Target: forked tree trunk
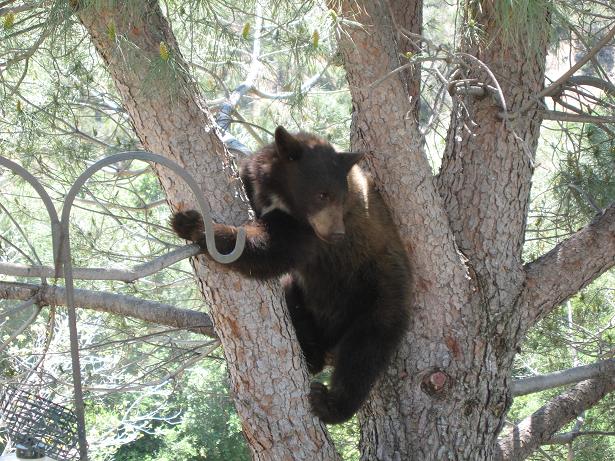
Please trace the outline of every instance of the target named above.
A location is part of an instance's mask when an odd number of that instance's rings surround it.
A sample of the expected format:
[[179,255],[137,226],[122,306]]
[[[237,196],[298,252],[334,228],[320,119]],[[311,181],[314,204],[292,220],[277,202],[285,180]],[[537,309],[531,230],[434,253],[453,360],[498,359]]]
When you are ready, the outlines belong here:
[[[516,344],[521,333],[516,299],[523,287],[524,271],[521,262],[521,247],[524,235],[533,159],[541,118],[533,110],[517,122],[503,122],[499,101],[489,96],[479,99],[454,95],[457,108],[461,97],[477,128],[470,134],[462,127],[473,124],[454,112],[443,165],[436,182],[422,148],[418,128],[413,117],[403,117],[413,108],[407,97],[407,76],[398,73],[385,76],[400,65],[399,18],[391,18],[405,1],[378,2],[349,0],[341,2],[339,14],[350,18],[339,38],[354,105],[352,149],[369,152],[368,161],[406,241],[416,273],[415,298],[412,308],[413,326],[396,361],[361,415],[362,460],[438,460],[443,459],[488,460],[498,456],[497,438],[510,405],[509,378]],[[467,46],[464,51],[480,58],[495,72],[510,110],[520,109],[542,86],[545,40],[540,41],[533,56],[518,52],[511,44],[497,39],[498,32],[488,7],[478,21],[487,27],[484,49]],[[472,76],[489,82],[489,75],[474,59],[464,63]]]
[[[217,135],[212,118],[194,83],[184,72],[188,68],[182,57],[168,24],[158,6],[158,1],[149,0],[144,2],[110,2],[108,8],[85,7],[77,9],[77,13],[98,52],[103,59],[134,125],[134,129],[145,148],[169,158],[183,166],[198,181],[216,221],[239,225],[247,219],[247,203],[240,199],[241,188],[232,159]],[[230,373],[233,396],[249,446],[255,460],[336,460],[337,455],[323,425],[311,414],[307,398],[309,383],[299,348],[287,316],[280,287],[278,283],[257,283],[199,260],[194,263],[200,289],[210,310],[216,332],[221,340]],[[194,208],[195,203],[186,186],[167,170],[155,168],[172,210]],[[154,69],[168,73],[152,80]],[[167,57],[161,47],[170,50]]]
[[[441,170],[436,180],[423,150],[416,115],[418,72],[388,73],[400,66],[400,52],[408,51],[408,42],[398,34],[399,26],[418,33],[421,24],[411,13],[422,9],[421,0],[330,0],[331,7],[353,21],[341,21],[340,45],[353,100],[352,147],[367,154],[367,164],[394,216],[415,271],[411,328],[395,359],[360,414],[362,460],[466,460],[521,459],[542,441],[535,434],[525,433],[523,451],[517,450],[514,436],[505,438],[501,452],[496,441],[511,401],[509,379],[515,348],[528,328],[557,304],[615,263],[615,205],[597,221],[533,263],[523,266],[521,259],[533,162],[541,119],[532,96],[541,89],[544,73],[546,38],[537,33],[537,41],[522,49],[506,38],[492,12],[494,1],[484,0],[472,17],[485,28],[480,44],[464,44],[456,57],[466,75],[499,90],[493,94],[487,89],[484,97],[454,94],[454,110]],[[239,225],[247,217],[232,159],[219,141],[210,115],[194,84],[181,69],[187,68],[156,0],[110,2],[108,8],[76,10],[110,72],[144,147],[179,162],[198,180],[217,220]],[[310,414],[307,400],[308,376],[284,308],[278,284],[255,283],[197,260],[195,267],[200,287],[208,304],[230,368],[233,395],[253,457],[260,460],[329,460],[338,459],[324,426]],[[184,186],[164,170],[156,169],[172,208],[182,210],[195,204]],[[533,19],[538,30],[547,30],[547,12]],[[615,383],[603,386],[581,385],[574,395],[597,387],[608,393]],[[155,82],[151,79],[153,69],[175,72]],[[565,424],[568,414],[553,419]],[[563,406],[564,397],[551,406]]]

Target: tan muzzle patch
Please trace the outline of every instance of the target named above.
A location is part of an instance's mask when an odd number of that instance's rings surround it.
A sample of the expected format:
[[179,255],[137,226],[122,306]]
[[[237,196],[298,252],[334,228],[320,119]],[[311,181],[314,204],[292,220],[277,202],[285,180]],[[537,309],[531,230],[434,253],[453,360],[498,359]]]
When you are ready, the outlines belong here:
[[308,220],[318,237],[325,242],[332,243],[343,239],[345,235],[345,228],[343,219],[344,211],[342,205],[330,205],[310,216],[308,216]]

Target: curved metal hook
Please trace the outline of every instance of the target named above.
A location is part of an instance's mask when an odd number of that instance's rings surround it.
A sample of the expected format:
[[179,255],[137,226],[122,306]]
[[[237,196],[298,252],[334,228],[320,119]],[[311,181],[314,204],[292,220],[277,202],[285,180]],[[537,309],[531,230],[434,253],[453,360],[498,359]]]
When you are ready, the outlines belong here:
[[239,229],[235,247],[232,252],[226,255],[219,253],[215,245],[213,226],[208,207],[195,180],[182,168],[174,162],[159,155],[141,151],[130,151],[107,157],[95,163],[80,175],[69,191],[65,199],[60,221],[50,197],[37,179],[21,166],[4,157],[0,156],[0,165],[4,166],[22,177],[32,186],[42,199],[50,217],[52,234],[53,256],[57,274],[63,269],[65,281],[68,312],[75,408],[79,446],[79,456],[82,461],[88,460],[88,450],[85,429],[84,407],[79,354],[78,347],[78,336],[76,322],[76,314],[74,304],[74,286],[70,246],[69,225],[70,212],[77,193],[89,178],[96,172],[107,165],[125,160],[136,159],[158,163],[169,168],[186,181],[196,198],[202,214],[205,228],[207,250],[216,261],[223,263],[231,263],[239,257],[244,249],[246,234],[244,229]]
[[[59,252],[59,261],[63,262],[71,341],[71,345],[77,343],[76,316],[74,305],[74,286],[70,246],[69,225],[70,212],[77,193],[89,178],[96,172],[107,165],[125,160],[136,159],[159,163],[169,168],[186,181],[196,198],[200,208],[204,223],[207,249],[213,258],[219,262],[226,263],[236,260],[241,254],[245,245],[245,229],[239,229],[235,249],[227,255],[220,254],[216,249],[213,230],[213,226],[208,207],[195,180],[182,168],[174,162],[159,155],[141,151],[131,151],[112,155],[96,162],[82,173],[77,179],[69,191],[65,199],[60,224],[61,242],[64,251]],[[73,364],[73,381],[75,388],[75,407],[78,419],[79,444],[80,460],[87,461],[87,443],[85,435],[84,407],[81,382],[78,349],[71,347],[71,352]]]
[[238,259],[243,251],[245,244],[246,233],[244,229],[240,228],[237,236],[236,245],[232,252],[228,254],[221,254],[216,248],[212,221],[208,207],[198,185],[192,176],[176,163],[162,156],[148,152],[142,151],[128,151],[121,153],[112,155],[96,162],[80,175],[71,188],[65,199],[61,222],[63,235],[67,235],[68,227],[68,217],[74,200],[78,191],[93,174],[105,166],[125,160],[137,159],[161,164],[169,168],[184,180],[190,188],[197,200],[204,222],[207,249],[212,258],[221,263],[229,263]]
[[[85,411],[83,399],[79,353],[73,290],[72,269],[70,265],[70,253],[68,245],[68,233],[63,237],[63,224],[58,219],[57,212],[49,196],[37,179],[21,166],[5,158],[0,155],[0,164],[10,169],[24,178],[36,191],[42,199],[51,220],[54,265],[57,277],[64,268],[66,283],[70,341],[72,373],[74,390],[75,412],[77,420],[77,427],[80,461],[87,461],[87,444],[85,428]],[[66,240],[66,251],[62,252],[61,245]]]
[[39,181],[30,173],[21,166],[14,162],[4,157],[0,156],[0,165],[1,165],[9,169],[14,173],[19,175],[29,183],[36,191],[46,207],[51,223],[52,245],[53,250],[54,266],[58,272],[59,268],[58,262],[59,260],[58,248],[59,250],[60,224],[57,212],[50,197]]

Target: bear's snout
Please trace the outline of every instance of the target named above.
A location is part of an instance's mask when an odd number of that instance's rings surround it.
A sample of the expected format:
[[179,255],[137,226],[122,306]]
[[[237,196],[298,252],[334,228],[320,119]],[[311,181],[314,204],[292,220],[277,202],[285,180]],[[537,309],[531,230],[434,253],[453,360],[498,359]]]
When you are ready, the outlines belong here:
[[335,233],[330,236],[330,239],[332,243],[337,243],[345,239],[345,232],[338,232],[340,233]]
[[343,217],[343,207],[337,204],[328,206],[308,217],[308,221],[316,234],[320,239],[328,243],[335,243],[345,239],[345,227]]

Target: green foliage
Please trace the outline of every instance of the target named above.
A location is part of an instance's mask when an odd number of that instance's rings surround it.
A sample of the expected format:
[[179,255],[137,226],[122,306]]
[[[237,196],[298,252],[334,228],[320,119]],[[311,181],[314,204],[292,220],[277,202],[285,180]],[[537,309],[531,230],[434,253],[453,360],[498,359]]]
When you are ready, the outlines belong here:
[[198,368],[183,376],[173,395],[171,407],[181,414],[181,418],[174,424],[164,423],[154,424],[151,430],[130,444],[124,445],[112,456],[115,461],[206,461],[249,460],[250,458],[241,429],[239,420],[227,391],[228,381],[224,362],[212,362],[205,368]]
[[347,422],[339,425],[328,426],[329,432],[334,442],[336,448],[341,457],[345,461],[359,461],[360,457],[360,452],[358,448],[358,442],[360,435],[357,417],[356,416]]
[[14,12],[8,12],[3,18],[3,27],[6,31],[12,28],[15,22],[15,18],[16,16]]
[[[464,0],[464,20],[463,37],[468,43],[484,44],[488,36],[496,36],[504,43],[523,52],[538,49],[541,42],[550,37],[555,29],[556,24],[555,19],[560,17],[555,12],[558,3],[551,0],[495,0],[491,2],[484,2],[480,0]],[[486,33],[485,29],[488,21],[497,32]]]
[[520,44],[526,49],[531,49],[536,47],[549,31],[544,28],[549,25],[553,27],[552,21],[547,21],[547,18],[552,17],[552,11],[555,5],[553,1],[549,0],[495,0],[494,2],[496,21],[504,35],[504,43]]
[[[610,357],[615,347],[615,332],[612,326],[613,310],[613,286],[615,279],[614,274],[606,274],[539,323],[528,335],[516,360],[516,365],[513,371],[513,378],[558,371]],[[578,437],[574,443],[574,459],[591,460],[615,458],[615,441],[611,436],[593,437]],[[614,399],[612,394],[584,413],[581,431],[602,431],[611,432],[615,430],[613,408]],[[566,388],[558,388],[516,398],[508,414],[509,421],[517,422],[536,411],[548,401],[562,392]],[[551,445],[543,447],[547,454],[555,459],[566,459],[566,446]],[[541,460],[546,459],[538,452],[530,459]],[[572,430],[574,422],[563,428],[560,432]]]
[[615,170],[615,140],[602,129],[593,125],[584,125],[575,130],[571,130],[570,136],[575,136],[578,142],[577,149],[566,151],[560,170],[554,181],[555,195],[560,203],[560,208],[564,215],[572,217],[564,224],[571,230],[586,222],[603,208],[615,201],[615,178],[613,174]]

